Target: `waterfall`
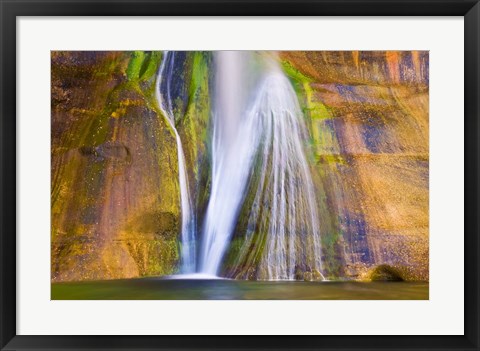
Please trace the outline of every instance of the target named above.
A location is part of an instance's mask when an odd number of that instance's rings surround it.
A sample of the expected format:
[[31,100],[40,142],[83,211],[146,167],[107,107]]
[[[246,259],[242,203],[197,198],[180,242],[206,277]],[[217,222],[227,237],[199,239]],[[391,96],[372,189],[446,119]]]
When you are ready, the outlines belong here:
[[242,203],[246,182],[251,168],[252,156],[258,143],[256,138],[260,136],[252,132],[252,121],[243,119],[246,96],[246,76],[248,57],[248,53],[225,51],[217,52],[215,58],[216,70],[214,119],[212,149],[212,179],[211,192],[204,227],[202,254],[200,262],[200,269],[202,273],[216,275],[235,226],[238,212]]
[[[247,192],[254,191],[252,208],[247,209],[248,224],[237,262],[248,260],[250,256],[260,256],[261,260],[256,260],[258,267],[257,278],[270,280],[295,279],[295,269],[317,272],[322,277],[321,245],[318,214],[313,183],[303,148],[303,144],[308,138],[302,115],[296,95],[289,81],[281,70],[275,58],[246,52],[222,51],[215,55],[216,71],[212,152],[212,178],[211,193],[203,230],[203,242],[200,260],[200,269],[202,273],[217,275],[224,256],[235,230]],[[255,246],[254,237],[266,244]]]
[[156,84],[156,99],[159,107],[174,132],[176,138],[180,192],[181,212],[181,240],[182,244],[181,251],[181,273],[192,273],[196,271],[195,224],[195,219],[190,196],[187,173],[185,166],[185,158],[181,140],[175,125],[175,120],[172,96],[172,85],[175,79],[179,79],[174,74],[175,61],[176,53],[165,51],[162,60],[158,73]]
[[[252,257],[259,254],[262,257],[258,265],[257,278],[269,280],[294,280],[296,270],[315,272],[322,280],[321,241],[315,191],[309,167],[303,149],[303,143],[308,139],[297,97],[289,81],[278,67],[274,67],[265,78],[257,93],[248,117],[256,120],[255,132],[261,135],[256,154],[254,174],[255,180],[250,189],[255,195],[249,211],[247,231],[237,262],[247,258],[248,251]],[[254,237],[257,242],[264,242],[264,250],[260,253],[252,248]]]

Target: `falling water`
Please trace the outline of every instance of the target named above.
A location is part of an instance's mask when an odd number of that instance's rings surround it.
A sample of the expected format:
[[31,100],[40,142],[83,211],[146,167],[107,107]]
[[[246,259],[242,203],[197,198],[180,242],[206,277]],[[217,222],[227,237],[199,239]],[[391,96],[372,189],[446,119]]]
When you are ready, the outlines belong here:
[[181,140],[175,126],[175,120],[172,97],[172,82],[179,77],[174,77],[175,52],[171,52],[165,51],[163,57],[157,77],[156,88],[156,98],[160,109],[170,125],[175,134],[177,146],[178,167],[180,191],[181,209],[182,220],[181,225],[181,238],[182,242],[181,255],[181,273],[190,273],[195,272],[195,220],[190,197],[187,174],[185,167],[185,158]]
[[252,125],[247,125],[251,121],[243,120],[244,106],[246,101],[245,86],[248,67],[246,65],[248,53],[221,51],[216,54],[215,105],[212,150],[212,179],[211,192],[204,227],[203,241],[200,271],[204,273],[216,275],[235,226],[237,217],[242,201],[246,182],[251,168],[252,156],[258,143],[256,134],[251,132]]
[[[255,193],[252,207],[249,211],[247,233],[237,262],[259,253],[250,248],[256,232],[264,244],[258,269],[258,279],[278,280],[283,279],[295,279],[295,269],[315,271],[321,276],[322,268],[319,224],[314,187],[302,144],[307,138],[303,118],[295,92],[274,58],[240,52],[217,52],[216,57],[216,86],[212,158],[212,188],[204,226],[202,253],[200,271],[210,274],[218,274],[221,262],[234,232],[247,190]],[[251,184],[257,184],[256,189],[251,189]],[[252,76],[259,77],[256,81]]]
[[318,215],[314,188],[308,164],[304,152],[302,142],[308,139],[297,97],[290,83],[278,67],[274,67],[265,78],[256,96],[249,118],[257,119],[256,132],[261,135],[256,156],[254,173],[256,188],[251,189],[255,194],[248,219],[246,238],[237,261],[244,258],[249,250],[251,255],[258,254],[251,248],[253,237],[257,234],[256,241],[265,243],[257,274],[258,279],[278,280],[295,279],[295,270],[316,272],[322,278],[321,248]]

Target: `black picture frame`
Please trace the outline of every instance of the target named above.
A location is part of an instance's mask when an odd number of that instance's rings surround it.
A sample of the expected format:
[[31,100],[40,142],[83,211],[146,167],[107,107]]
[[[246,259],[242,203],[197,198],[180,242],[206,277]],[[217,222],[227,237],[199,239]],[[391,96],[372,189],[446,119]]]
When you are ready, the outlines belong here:
[[[0,136],[1,231],[0,240],[1,258],[0,281],[0,345],[2,350],[181,350],[241,350],[292,349],[341,350],[372,349],[479,350],[480,341],[479,332],[479,258],[478,201],[479,99],[480,5],[477,0],[406,0],[400,1],[364,0],[241,0],[112,0],[88,1],[26,0],[18,1],[0,0],[1,25]],[[465,263],[465,331],[463,336],[223,336],[50,336],[16,335],[16,321],[16,164],[16,17],[21,16],[141,16],[145,15],[182,16],[198,15],[219,16],[256,16],[260,15],[293,16],[464,16],[465,98],[465,205]]]

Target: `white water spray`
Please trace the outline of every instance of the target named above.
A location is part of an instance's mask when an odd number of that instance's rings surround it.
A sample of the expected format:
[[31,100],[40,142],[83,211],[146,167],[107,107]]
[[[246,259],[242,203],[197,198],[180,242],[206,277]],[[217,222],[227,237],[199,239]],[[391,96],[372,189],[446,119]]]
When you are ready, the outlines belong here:
[[[255,230],[261,231],[265,244],[258,270],[260,279],[278,280],[283,279],[294,279],[296,267],[322,272],[320,237],[314,187],[303,149],[302,141],[306,140],[306,132],[297,98],[290,83],[274,59],[263,56],[254,57],[246,52],[216,52],[216,87],[212,156],[212,188],[205,220],[200,272],[217,275],[237,222],[249,181],[256,177],[258,184],[248,222],[248,229],[239,259],[247,257]],[[252,73],[257,79],[251,79]]]
[[322,279],[321,243],[318,214],[315,193],[310,171],[304,152],[302,143],[308,139],[297,97],[289,81],[279,68],[272,68],[260,88],[250,113],[259,123],[255,132],[261,134],[254,173],[258,180],[254,199],[249,215],[245,242],[237,260],[242,260],[248,251],[255,252],[250,246],[255,232],[259,242],[266,242],[258,269],[257,278],[268,280],[294,280],[296,270],[317,272]]
[[181,225],[181,239],[182,243],[181,254],[181,273],[192,273],[196,271],[195,238],[195,218],[191,203],[185,161],[184,153],[180,137],[175,126],[175,118],[173,108],[173,103],[171,97],[171,83],[176,78],[174,75],[175,53],[166,51],[165,50],[159,70],[156,83],[156,98],[160,109],[170,125],[175,134],[177,146],[178,168],[179,176],[181,211],[182,220]]

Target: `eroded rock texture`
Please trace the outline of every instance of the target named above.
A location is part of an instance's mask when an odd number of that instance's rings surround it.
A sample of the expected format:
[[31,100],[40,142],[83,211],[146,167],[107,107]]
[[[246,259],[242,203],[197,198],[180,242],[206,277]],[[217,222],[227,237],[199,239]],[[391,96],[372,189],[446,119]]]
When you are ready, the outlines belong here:
[[[174,135],[155,101],[154,85],[161,58],[160,52],[52,52],[52,186],[51,191],[52,281],[91,280],[170,274],[179,270],[180,213],[176,142]],[[321,225],[324,272],[328,277],[366,278],[379,264],[393,266],[402,279],[428,280],[428,52],[281,52],[280,57],[283,68],[297,92],[305,117],[310,138],[307,151],[317,194]],[[181,83],[175,101],[175,123],[184,147],[189,183],[197,221],[197,232],[201,240],[202,219],[209,199],[211,164],[209,157],[212,65],[211,53],[184,53],[180,70]],[[243,262],[242,267],[229,267],[239,236],[235,234],[222,270],[231,276],[243,279],[255,279],[257,266],[251,262]],[[298,279],[314,280],[318,273],[299,266]]]
[[157,69],[158,59],[152,54],[140,69],[136,68],[131,53],[69,52],[54,52],[52,56],[52,261],[52,281],[138,277],[142,275],[171,273],[178,259],[177,239],[179,227],[179,214],[176,153],[176,146],[174,136],[146,93]]
[[334,275],[358,278],[364,278],[372,267],[382,264],[398,267],[404,279],[428,280],[429,170],[429,117],[428,52],[281,52],[285,69],[295,84],[309,122],[317,173],[317,186],[320,191],[321,218],[330,220],[323,229],[327,234],[325,249],[325,261]]

